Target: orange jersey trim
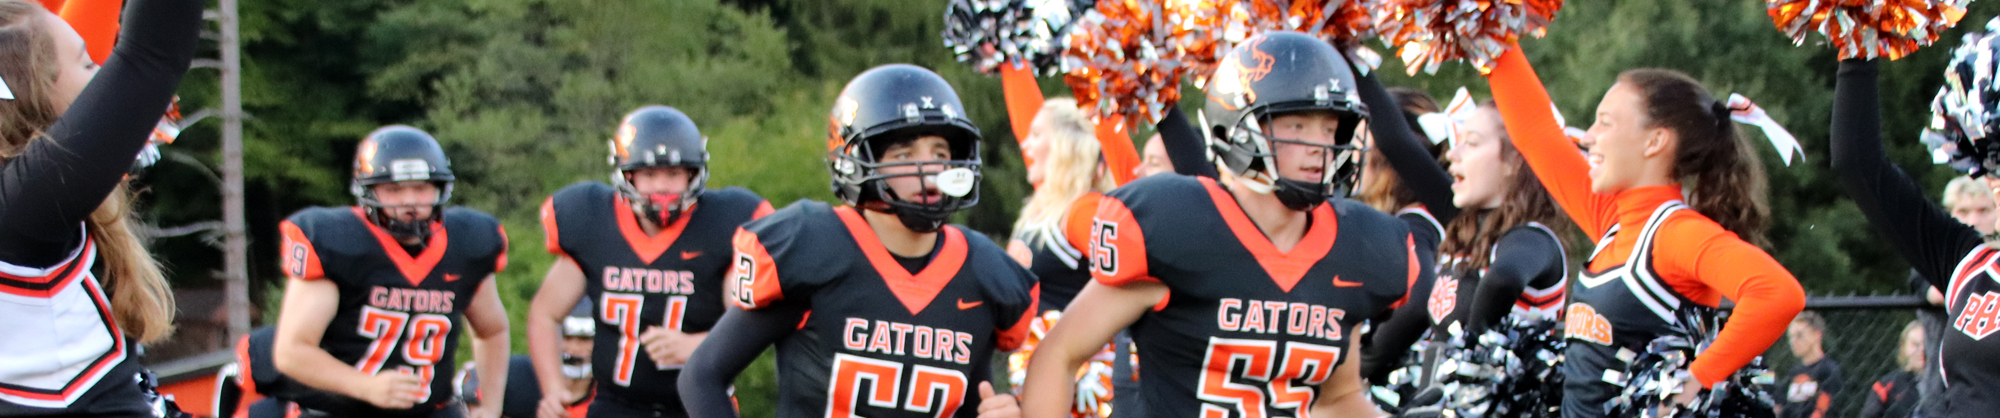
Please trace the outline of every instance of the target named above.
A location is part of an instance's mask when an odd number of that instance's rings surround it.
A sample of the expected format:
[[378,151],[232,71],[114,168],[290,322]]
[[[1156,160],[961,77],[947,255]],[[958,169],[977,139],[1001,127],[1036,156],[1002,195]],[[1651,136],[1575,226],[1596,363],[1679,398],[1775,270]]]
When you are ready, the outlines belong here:
[[414,258],[407,253],[399,242],[384,230],[367,219],[361,208],[353,207],[353,212],[375,237],[385,253],[397,267],[400,273],[414,286],[420,285],[441,260],[448,244],[447,230],[438,222],[432,223],[432,234],[423,252]]
[[730,284],[736,287],[736,302],[742,309],[757,309],[770,306],[771,304],[784,298],[776,267],[769,253],[756,234],[739,227],[736,232],[732,244],[736,253],[734,264],[728,277],[734,281]]
[[914,315],[922,311],[958,272],[967,259],[967,245],[961,232],[951,227],[942,228],[939,232],[945,238],[938,244],[943,246],[919,274],[912,275],[896,261],[858,212],[852,207],[842,206],[834,209],[870,263],[902,304]]
[[1106,285],[1119,286],[1136,281],[1159,282],[1157,278],[1151,277],[1148,270],[1148,259],[1143,231],[1124,202],[1113,198],[1106,198],[1101,200],[1094,218],[1088,247],[1082,249],[1090,261],[1093,280]]
[[1040,284],[1036,283],[1031,289],[1031,302],[1011,327],[1004,329],[996,329],[996,349],[1000,351],[1014,351],[1021,348],[1030,335],[1031,326],[1035,321],[1039,307]]
[[324,278],[324,273],[315,247],[304,235],[301,229],[295,224],[290,221],[283,221],[280,225],[280,229],[283,239],[281,246],[281,254],[285,273],[291,278],[303,280],[312,280]]
[[1105,199],[1101,193],[1091,192],[1078,197],[1070,206],[1065,216],[1064,224],[1062,225],[1064,237],[1071,248],[1081,251],[1088,249],[1092,224],[1100,202]]
[[752,220],[759,219],[774,212],[775,210],[768,200],[764,200],[759,202],[757,209],[753,213],[751,218]]
[[1309,269],[1328,254],[1338,236],[1338,220],[1330,205],[1319,205],[1312,212],[1312,223],[1297,244],[1288,251],[1280,251],[1247,216],[1229,193],[1209,178],[1197,177],[1208,192],[1222,218],[1243,247],[1249,251],[1274,282],[1285,292],[1289,292],[1304,276]]
[[643,263],[650,264],[667,251],[686,227],[692,216],[688,216],[698,207],[698,203],[683,210],[683,216],[679,216],[672,224],[664,226],[656,235],[648,236],[639,224],[630,204],[623,196],[614,196],[613,207],[621,235]]
[[560,244],[558,222],[557,224],[553,206],[553,196],[546,199],[539,212],[540,221],[542,225],[544,233],[544,247],[549,253],[565,257],[567,256],[566,252],[562,249]]

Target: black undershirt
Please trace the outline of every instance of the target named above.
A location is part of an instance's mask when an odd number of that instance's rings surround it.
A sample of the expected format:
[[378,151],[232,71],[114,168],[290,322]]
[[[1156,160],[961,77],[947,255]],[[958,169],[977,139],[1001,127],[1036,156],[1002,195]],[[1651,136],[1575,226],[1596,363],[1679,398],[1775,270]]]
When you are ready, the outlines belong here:
[[942,240],[942,234],[934,234],[935,238],[931,250],[927,254],[915,257],[906,257],[892,253],[892,257],[911,275],[919,274],[940,251],[943,245]]

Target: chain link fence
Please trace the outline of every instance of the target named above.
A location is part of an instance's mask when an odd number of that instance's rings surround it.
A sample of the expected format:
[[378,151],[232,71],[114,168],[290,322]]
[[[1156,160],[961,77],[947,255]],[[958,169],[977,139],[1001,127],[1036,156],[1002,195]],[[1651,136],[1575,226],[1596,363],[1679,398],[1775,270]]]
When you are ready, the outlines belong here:
[[[1903,368],[1900,355],[1901,334],[1907,325],[1917,318],[1920,309],[1939,309],[1918,295],[1850,296],[1816,296],[1807,298],[1806,311],[1817,313],[1824,318],[1827,329],[1822,337],[1822,346],[1827,358],[1832,360],[1840,369],[1842,380],[1836,387],[1822,387],[1832,397],[1826,417],[1852,417],[1861,413],[1867,397],[1874,396],[1873,383],[1884,376]],[[1800,365],[1800,358],[1792,351],[1792,343],[1789,336],[1776,342],[1764,355],[1777,379],[1769,391],[1780,402],[1784,401],[1794,368]]]

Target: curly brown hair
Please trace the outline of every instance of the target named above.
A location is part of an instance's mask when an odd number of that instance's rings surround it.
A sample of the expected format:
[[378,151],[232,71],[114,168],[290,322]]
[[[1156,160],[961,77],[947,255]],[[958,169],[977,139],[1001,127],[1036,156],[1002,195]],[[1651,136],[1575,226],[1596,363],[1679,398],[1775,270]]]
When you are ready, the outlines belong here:
[[[1497,139],[1501,149],[1499,154],[1508,176],[1504,201],[1499,207],[1490,209],[1477,207],[1461,208],[1460,214],[1446,225],[1439,253],[1461,256],[1461,265],[1473,270],[1482,269],[1490,264],[1493,247],[1511,229],[1537,222],[1556,232],[1559,238],[1570,229],[1570,221],[1551,197],[1523,156],[1513,145],[1503,129]],[[1492,101],[1480,103],[1480,112],[1498,112]]]

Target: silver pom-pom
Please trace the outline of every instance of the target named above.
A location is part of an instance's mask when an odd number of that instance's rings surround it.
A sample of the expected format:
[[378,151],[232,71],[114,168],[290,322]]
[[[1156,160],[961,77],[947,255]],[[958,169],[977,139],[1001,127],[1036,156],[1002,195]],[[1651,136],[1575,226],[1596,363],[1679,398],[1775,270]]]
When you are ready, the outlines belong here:
[[1051,76],[1062,73],[1061,56],[1067,44],[1067,34],[1075,19],[1094,7],[1096,0],[953,0],[944,12],[945,28],[942,34],[944,45],[952,50],[959,61],[969,63],[982,73],[996,74],[1001,65],[1016,61],[1025,63],[1036,75]]

